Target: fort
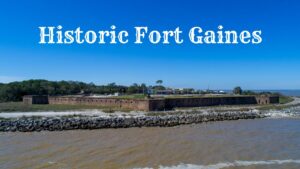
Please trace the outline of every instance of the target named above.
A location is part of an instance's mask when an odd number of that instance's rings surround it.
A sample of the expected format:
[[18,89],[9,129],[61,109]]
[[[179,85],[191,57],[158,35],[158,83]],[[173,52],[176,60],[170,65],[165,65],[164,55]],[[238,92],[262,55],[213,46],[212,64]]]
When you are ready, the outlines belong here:
[[243,105],[266,104],[274,104],[279,103],[279,96],[271,95],[257,95],[249,96],[237,95],[215,96],[201,96],[179,97],[158,97],[138,99],[129,98],[107,97],[101,97],[79,96],[50,96],[28,95],[23,96],[23,104],[53,104],[76,105],[91,105],[124,109],[132,110],[149,111],[155,111],[170,110],[175,108],[184,107],[199,107],[206,106],[229,105]]

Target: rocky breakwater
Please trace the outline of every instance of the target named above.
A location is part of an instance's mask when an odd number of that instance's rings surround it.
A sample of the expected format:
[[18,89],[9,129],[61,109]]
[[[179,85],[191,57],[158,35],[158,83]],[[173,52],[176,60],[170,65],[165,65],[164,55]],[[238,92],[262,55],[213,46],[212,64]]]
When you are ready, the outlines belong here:
[[147,116],[149,115],[134,117],[104,117],[74,116],[52,117],[29,117],[5,119],[0,119],[0,132],[13,132],[17,131],[21,132],[44,131],[42,130],[53,131],[71,130],[78,129],[90,129],[113,128],[143,127],[152,127],[157,126],[164,127],[168,127],[185,124],[199,123],[203,122],[228,120],[249,119],[260,118],[265,117],[264,115],[256,112],[225,112],[221,113],[187,113],[183,114],[179,113],[175,114],[157,115]]

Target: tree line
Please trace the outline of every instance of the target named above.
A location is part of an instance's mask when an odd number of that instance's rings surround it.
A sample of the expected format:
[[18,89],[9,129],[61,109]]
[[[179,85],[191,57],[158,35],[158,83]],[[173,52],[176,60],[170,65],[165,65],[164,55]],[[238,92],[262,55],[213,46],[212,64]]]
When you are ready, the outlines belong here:
[[[147,94],[149,90],[164,90],[167,88],[162,85],[163,81],[158,79],[155,86],[148,86],[144,83],[140,84],[135,83],[129,86],[122,85],[118,85],[115,83],[110,83],[106,85],[96,85],[92,83],[87,83],[76,81],[59,81],[37,80],[25,80],[27,81],[15,82],[8,83],[6,84],[0,83],[0,102],[17,101],[21,101],[24,95],[61,95],[90,94],[112,94],[116,93],[125,94]],[[241,87],[236,87],[232,90],[234,94],[243,95],[271,94],[275,94],[276,93],[265,92],[261,92],[257,93],[253,91],[247,90],[243,91]],[[194,91],[194,89],[184,89],[180,94],[206,94],[213,93],[213,91]]]
[[146,93],[149,88],[165,89],[165,87],[161,85],[162,81],[156,86],[148,86],[145,84],[139,84],[135,83],[129,86],[119,85],[115,83],[110,83],[106,85],[96,85],[92,83],[87,83],[75,81],[59,81],[37,80],[25,80],[27,81],[15,82],[8,83],[6,84],[0,83],[0,102],[15,101],[21,101],[24,95],[63,95],[86,94],[111,94],[116,93],[129,94]]

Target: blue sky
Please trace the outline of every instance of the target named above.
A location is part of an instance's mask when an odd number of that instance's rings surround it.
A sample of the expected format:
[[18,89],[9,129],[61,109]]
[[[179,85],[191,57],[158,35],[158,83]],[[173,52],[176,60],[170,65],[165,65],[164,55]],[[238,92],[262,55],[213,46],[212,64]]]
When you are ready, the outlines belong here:
[[[154,84],[156,80],[162,79],[167,87],[192,87],[200,89],[230,89],[238,85],[248,89],[300,89],[300,53],[299,49],[300,3],[296,1],[280,0],[248,0],[239,2],[234,0],[220,1],[214,0],[198,1],[194,0],[170,1],[153,0],[145,1],[132,0],[126,2],[121,0],[93,1],[89,0],[81,1],[33,1],[0,1],[0,82],[8,82],[17,80],[36,79],[61,80],[75,80],[100,84],[106,84],[112,82],[119,84],[129,85],[135,82],[140,83]],[[185,37],[192,26],[199,26],[205,29],[216,29],[218,25],[223,25],[224,29],[243,30],[262,30],[263,43],[256,45],[196,45],[186,42],[181,45],[174,44],[166,45],[161,44],[157,45],[146,43],[139,45],[131,43],[124,45],[80,45],[76,44],[68,45],[39,45],[39,26],[54,26],[61,25],[66,29],[74,29],[78,27],[95,30],[108,29],[113,23],[119,30],[123,29],[128,30],[132,35],[134,26],[146,26],[150,29],[164,30],[180,27]]]

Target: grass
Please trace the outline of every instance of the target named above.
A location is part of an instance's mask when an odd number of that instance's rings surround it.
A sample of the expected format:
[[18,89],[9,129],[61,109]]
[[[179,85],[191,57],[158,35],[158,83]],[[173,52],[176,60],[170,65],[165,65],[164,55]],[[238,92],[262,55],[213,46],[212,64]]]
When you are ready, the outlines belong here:
[[[257,96],[255,95],[240,95],[226,94],[214,95],[208,94],[202,95],[204,94],[197,94],[193,95],[168,95],[164,97],[167,98],[176,98],[174,99],[179,98],[211,98],[226,97],[246,97]],[[285,97],[287,97],[286,95]]]
[[146,95],[144,94],[133,94],[131,95],[124,95],[118,96],[115,98],[126,99],[145,99],[146,97]]
[[292,97],[286,96],[280,96],[279,99],[279,103],[281,104],[285,104],[293,101],[294,99]]
[[209,98],[214,97],[212,98],[217,97],[247,97],[244,95],[232,95],[228,94],[220,95],[214,95],[204,94],[206,95],[200,94],[196,94],[194,95],[167,95],[166,98],[176,98],[174,99],[179,98]]
[[24,104],[21,102],[6,102],[4,103],[0,103],[0,113],[3,112],[29,112],[48,111],[65,111],[78,110],[78,111],[82,110],[91,109],[96,109],[104,111],[102,112],[112,113],[118,110],[126,111],[130,111],[129,110],[117,108],[115,107],[106,107],[94,105],[60,105],[42,104],[28,105]]
[[279,96],[279,105],[275,105],[271,104],[269,105],[265,105],[261,107],[257,108],[260,110],[269,110],[271,109],[276,110],[280,110],[292,107],[300,106],[300,104],[288,105],[285,104],[288,103],[289,103],[293,101],[294,100],[293,97],[285,96]]

